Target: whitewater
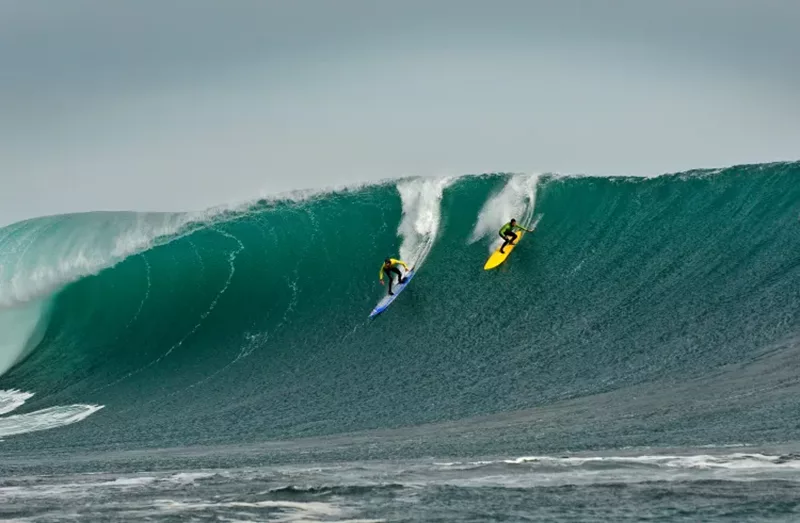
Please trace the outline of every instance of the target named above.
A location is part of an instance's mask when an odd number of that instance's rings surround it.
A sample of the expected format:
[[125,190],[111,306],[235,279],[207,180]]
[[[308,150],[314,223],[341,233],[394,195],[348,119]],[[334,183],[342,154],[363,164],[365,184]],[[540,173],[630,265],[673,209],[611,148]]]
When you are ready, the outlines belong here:
[[[710,520],[791,521],[800,516],[800,426],[795,420],[800,403],[800,162],[785,162],[641,177],[566,176],[550,174],[489,174],[442,178],[408,178],[333,190],[284,195],[197,213],[96,212],[36,218],[0,228],[0,517],[22,521],[188,519],[319,521],[518,520],[527,517],[559,521]],[[382,259],[397,256],[418,268],[412,284],[380,318],[366,318],[385,290],[376,279]],[[496,231],[511,218],[538,225],[497,271],[483,271],[483,262],[500,241]]]

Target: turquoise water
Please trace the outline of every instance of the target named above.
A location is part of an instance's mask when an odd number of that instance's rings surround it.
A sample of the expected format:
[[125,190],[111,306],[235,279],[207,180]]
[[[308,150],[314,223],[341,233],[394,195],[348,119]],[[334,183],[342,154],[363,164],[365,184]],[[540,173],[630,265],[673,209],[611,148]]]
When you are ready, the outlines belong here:
[[[190,471],[285,464],[411,460],[439,496],[469,497],[469,477],[485,488],[534,490],[548,496],[535,481],[484,486],[475,476],[568,476],[524,464],[498,471],[469,465],[463,476],[431,465],[437,460],[470,463],[578,453],[647,456],[667,450],[686,459],[680,465],[613,463],[625,485],[640,471],[647,482],[668,481],[670,467],[693,475],[690,456],[715,455],[723,463],[737,463],[736,451],[759,455],[758,480],[794,486],[796,461],[800,313],[800,163],[778,163],[643,178],[486,175],[439,181],[411,179],[343,190],[259,201],[239,208],[195,214],[92,213],[39,218],[0,229],[0,325],[5,325],[0,364],[9,367],[0,378],[0,452],[16,473],[69,475],[111,469],[128,474],[143,470]],[[376,279],[382,258],[400,255],[417,266],[416,278],[385,313],[373,321],[366,317],[385,292]],[[523,221],[542,215],[535,233],[526,237],[504,266],[493,272],[482,271],[499,228],[512,214]],[[608,478],[594,483],[595,470],[580,467],[581,485],[609,503]],[[394,519],[391,488],[380,510],[367,503],[356,514]],[[754,517],[790,517],[798,509],[793,497],[782,510],[763,512],[756,498]],[[725,465],[697,482],[737,480],[725,475],[737,467]],[[203,448],[199,462],[153,453],[175,448],[179,456]],[[384,474],[406,489],[406,479],[390,467]],[[720,496],[742,496],[732,484],[722,483]],[[331,484],[319,477],[303,480],[310,486]],[[695,506],[687,519],[705,514]],[[598,517],[627,518],[600,511]],[[55,461],[44,466],[42,451]]]

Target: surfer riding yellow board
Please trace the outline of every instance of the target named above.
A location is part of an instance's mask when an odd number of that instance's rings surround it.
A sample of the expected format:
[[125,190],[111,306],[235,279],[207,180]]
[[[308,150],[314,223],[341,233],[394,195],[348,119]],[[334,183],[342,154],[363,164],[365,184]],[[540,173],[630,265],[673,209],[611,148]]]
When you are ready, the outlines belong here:
[[[521,238],[525,232],[532,232],[532,230],[516,224],[516,220],[512,218],[509,222],[504,225],[499,231],[499,235],[503,238],[504,242],[488,259],[484,267],[485,271],[495,268],[504,262],[507,257]],[[517,235],[516,230],[522,231]]]

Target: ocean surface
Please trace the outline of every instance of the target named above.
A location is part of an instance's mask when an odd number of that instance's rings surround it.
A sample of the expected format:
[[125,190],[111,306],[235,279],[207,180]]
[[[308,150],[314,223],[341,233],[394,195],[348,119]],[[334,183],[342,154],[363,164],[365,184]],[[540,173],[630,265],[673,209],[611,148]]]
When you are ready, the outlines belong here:
[[[0,228],[0,520],[30,521],[800,521],[800,162],[693,171],[647,178],[496,174],[439,179],[411,178],[327,191],[299,192],[199,213],[98,212],[37,218]],[[386,291],[376,280],[382,259],[397,256],[416,267],[415,279],[384,314],[371,321],[367,316]],[[497,229],[512,216],[524,224],[540,220],[500,269],[484,272],[483,263],[498,243]]]

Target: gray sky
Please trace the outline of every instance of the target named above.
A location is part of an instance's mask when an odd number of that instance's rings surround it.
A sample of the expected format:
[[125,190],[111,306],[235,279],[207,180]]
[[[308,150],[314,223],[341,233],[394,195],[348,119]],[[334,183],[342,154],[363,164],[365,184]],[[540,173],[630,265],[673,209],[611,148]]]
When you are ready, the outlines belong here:
[[40,215],[83,210],[185,210],[250,199],[263,194],[397,176],[476,173],[485,171],[576,172],[599,174],[650,174],[692,168],[800,158],[800,2],[789,0],[620,0],[486,1],[454,0],[402,1],[305,0],[279,1],[142,0],[137,2],[0,0],[0,224]]

